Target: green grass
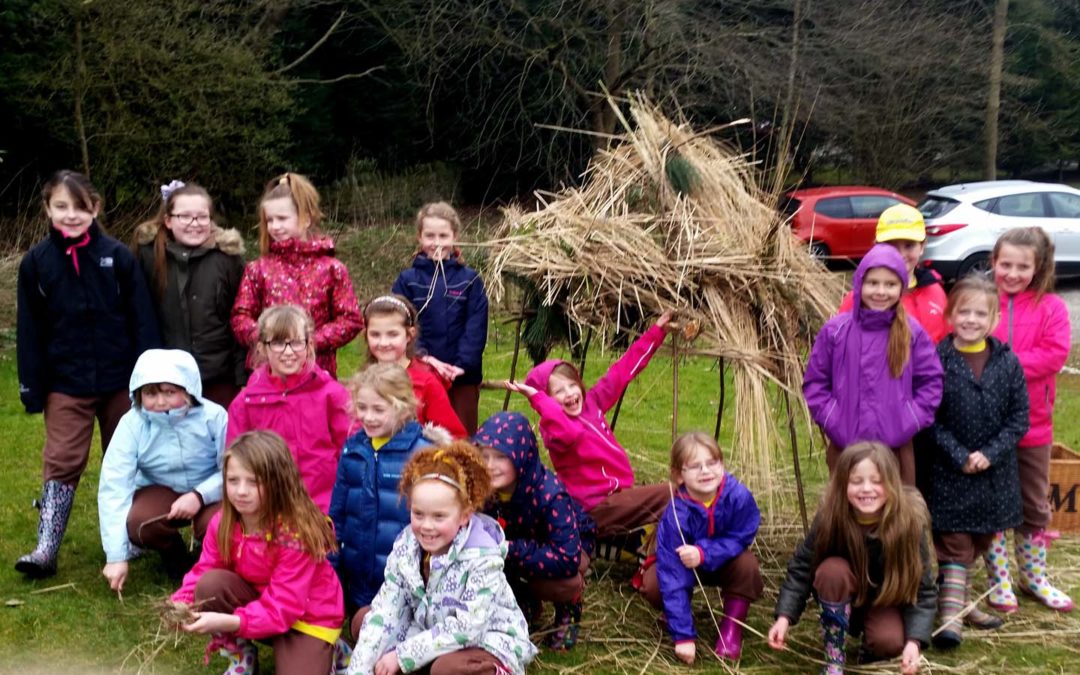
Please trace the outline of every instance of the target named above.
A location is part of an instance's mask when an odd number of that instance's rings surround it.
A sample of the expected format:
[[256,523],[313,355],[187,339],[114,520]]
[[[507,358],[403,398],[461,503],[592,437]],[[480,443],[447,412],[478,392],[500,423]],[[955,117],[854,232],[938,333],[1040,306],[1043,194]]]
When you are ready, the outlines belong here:
[[[0,462],[4,469],[0,506],[0,601],[14,600],[23,604],[0,608],[0,673],[75,672],[117,672],[132,649],[152,635],[157,622],[151,604],[172,591],[152,553],[134,562],[122,604],[99,574],[104,561],[97,528],[96,495],[100,450],[95,448],[76,500],[73,517],[60,556],[58,576],[31,583],[13,570],[12,562],[34,544],[37,513],[29,504],[40,488],[42,418],[24,414],[19,403],[11,331],[0,329],[0,426],[4,431]],[[698,595],[699,663],[693,669],[676,665],[669,639],[648,607],[626,584],[635,567],[629,562],[596,561],[587,590],[581,639],[576,650],[564,655],[543,650],[530,672],[606,673],[611,672],[729,672],[709,655],[716,635],[704,600]],[[1075,672],[1076,653],[1070,646],[1080,634],[1080,617],[1061,616],[1022,600],[1022,613],[998,633],[977,635],[969,630],[965,644],[953,654],[926,653],[931,662],[972,672]],[[629,388],[617,425],[617,435],[629,452],[641,481],[655,481],[665,477],[671,430],[672,391],[671,359],[662,352]],[[787,558],[799,532],[790,467],[777,476],[772,495],[758,494],[760,502],[777,504],[758,538],[757,549],[767,579],[766,597],[752,608],[748,624],[763,634],[772,622],[772,608]],[[406,260],[412,245],[411,227],[358,229],[338,238],[363,298],[389,286],[401,255]],[[770,651],[761,639],[749,634],[740,666],[745,673],[813,673],[820,648],[816,631],[816,615],[812,608],[792,633],[793,649],[782,653]],[[714,360],[688,358],[680,366],[679,430],[713,429],[717,405],[718,374]],[[210,670],[202,668],[203,637],[186,637],[177,647],[165,649],[152,664],[159,673],[221,672],[221,659],[212,660]],[[1059,439],[1080,448],[1080,377],[1062,375],[1056,415]],[[493,320],[486,355],[486,375],[491,379],[508,377],[514,326]],[[1080,596],[1080,542],[1068,536],[1056,545],[1050,557],[1059,582],[1075,596]],[[826,474],[820,448],[811,451],[803,428],[800,432],[801,461],[811,512]],[[733,389],[728,385],[727,415],[722,436],[732,472],[739,474],[739,449],[729,445]],[[584,378],[591,383],[606,369],[614,354],[592,350]],[[341,352],[341,375],[353,373],[361,357],[355,343]],[[502,408],[503,392],[485,391],[480,402],[482,417]],[[524,399],[515,395],[509,405],[534,417]],[[263,673],[272,672],[272,654],[263,648]],[[40,594],[32,591],[69,583],[75,586]],[[791,465],[789,449],[777,450],[786,468]],[[720,606],[715,590],[708,595],[714,609]],[[135,672],[140,662],[129,661],[124,672]],[[523,355],[517,375],[523,378],[527,360]]]

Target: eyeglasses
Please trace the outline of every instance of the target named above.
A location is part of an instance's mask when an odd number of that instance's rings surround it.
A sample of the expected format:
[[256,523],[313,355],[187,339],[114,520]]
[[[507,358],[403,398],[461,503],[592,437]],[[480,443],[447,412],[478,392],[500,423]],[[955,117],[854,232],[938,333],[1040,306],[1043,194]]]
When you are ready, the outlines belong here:
[[272,340],[264,341],[264,343],[273,353],[283,353],[288,347],[295,353],[305,351],[308,343],[307,339],[297,339],[295,340]]
[[722,468],[722,460],[714,459],[705,462],[692,465],[683,465],[682,469],[683,473],[700,475],[706,468],[711,472],[716,472]]
[[201,225],[208,225],[211,221],[210,215],[206,214],[202,215],[184,214],[178,214],[174,213],[169,215],[177,220],[181,225],[189,226],[196,222],[197,222]]

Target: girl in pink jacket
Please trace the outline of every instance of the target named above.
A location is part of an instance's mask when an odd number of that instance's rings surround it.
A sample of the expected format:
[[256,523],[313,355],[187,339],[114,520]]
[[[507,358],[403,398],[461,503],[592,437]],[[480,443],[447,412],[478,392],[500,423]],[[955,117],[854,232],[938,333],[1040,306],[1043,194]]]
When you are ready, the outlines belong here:
[[609,369],[591,389],[586,389],[576,368],[563,360],[548,360],[533,368],[526,377],[525,383],[507,382],[507,388],[525,395],[540,417],[539,429],[555,470],[573,499],[580,503],[596,522],[600,539],[628,532],[642,525],[658,521],[670,499],[670,490],[667,484],[634,487],[635,476],[626,451],[618,442],[606,421],[605,414],[616,403],[627,386],[646,366],[664,341],[672,312],[665,312]]
[[206,652],[217,650],[230,661],[225,675],[257,672],[255,639],[271,643],[274,649],[276,673],[327,675],[337,654],[347,651],[343,644],[336,649],[343,619],[343,594],[338,578],[326,555],[336,549],[332,526],[304,492],[296,467],[283,440],[273,432],[255,431],[238,437],[224,455],[223,475],[226,498],[221,511],[210,521],[201,556],[170,601],[193,609],[194,620],[182,627],[189,632],[213,635]]
[[364,326],[360,309],[347,268],[334,254],[334,242],[319,233],[318,227],[323,215],[320,209],[318,192],[304,176],[287,172],[268,184],[260,202],[260,241],[261,257],[248,264],[245,268],[232,310],[232,329],[238,341],[249,349],[248,366],[253,368],[259,334],[257,321],[262,312],[273,305],[291,303],[302,306],[314,320],[313,346],[318,350],[318,365],[336,377],[336,352],[356,337]]
[[[1047,576],[1047,554],[1050,540],[1045,529],[1051,521],[1048,501],[1050,448],[1053,440],[1052,417],[1056,391],[1056,376],[1065,365],[1071,347],[1071,327],[1066,306],[1060,297],[1050,292],[1054,285],[1054,244],[1040,227],[1013,228],[1001,235],[994,247],[991,260],[1001,304],[1001,319],[992,335],[1010,346],[1022,365],[1028,388],[1030,409],[1030,429],[1018,444],[1017,453],[1024,522],[1015,532],[1015,555],[1019,562],[1020,590],[1052,609],[1067,612],[1074,608],[1070,597],[1052,585]],[[991,584],[998,583],[988,602],[998,610],[1008,613],[1017,611],[1018,606],[1009,575],[1005,533],[996,535],[985,557]]]
[[316,363],[313,320],[303,309],[294,305],[279,305],[264,311],[259,320],[259,337],[256,352],[260,364],[228,409],[227,444],[246,431],[261,429],[274,431],[283,438],[292,453],[309,496],[324,513],[328,513],[339,457],[352,425],[351,398],[346,389]]

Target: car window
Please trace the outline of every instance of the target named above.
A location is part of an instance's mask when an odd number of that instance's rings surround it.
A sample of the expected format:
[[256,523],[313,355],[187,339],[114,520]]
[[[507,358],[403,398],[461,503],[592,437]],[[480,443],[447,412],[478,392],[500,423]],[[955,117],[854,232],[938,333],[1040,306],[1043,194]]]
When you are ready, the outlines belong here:
[[927,196],[917,207],[926,219],[935,218],[945,215],[959,204],[959,201],[943,197],[931,196]]
[[853,214],[851,205],[847,197],[837,197],[821,199],[815,204],[814,211],[823,215],[835,218],[853,218]]
[[1054,192],[1048,194],[1053,217],[1061,218],[1080,218],[1080,196],[1068,193]]
[[988,199],[979,201],[974,203],[974,206],[982,210],[987,212],[996,213],[995,206],[996,198],[991,198],[993,199]]
[[854,217],[858,218],[877,219],[884,210],[900,202],[899,200],[891,197],[876,195],[863,195],[850,197],[851,206]]
[[1019,217],[1047,217],[1041,193],[1024,193],[1020,194],[1003,196],[999,198],[996,208],[997,213],[1004,216]]

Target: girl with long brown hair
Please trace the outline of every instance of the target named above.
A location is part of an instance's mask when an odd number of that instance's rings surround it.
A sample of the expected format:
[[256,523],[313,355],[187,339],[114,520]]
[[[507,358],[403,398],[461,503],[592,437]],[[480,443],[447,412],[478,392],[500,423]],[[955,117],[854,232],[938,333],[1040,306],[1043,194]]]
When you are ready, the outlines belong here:
[[803,391],[811,415],[828,438],[827,463],[832,472],[842,448],[862,439],[881,442],[896,452],[904,485],[915,485],[915,462],[912,440],[917,432],[931,425],[942,394],[942,369],[932,340],[918,323],[908,317],[901,302],[901,295],[908,282],[907,268],[901,254],[886,243],[873,247],[862,260],[853,276],[853,292],[860,300],[852,311],[837,315],[825,323],[814,341],[804,379]]
[[896,457],[890,449],[877,442],[858,442],[844,449],[838,459],[809,533],[796,549],[780,591],[775,612],[777,619],[767,635],[770,647],[784,649],[789,627],[797,623],[812,592],[820,604],[827,675],[840,674],[844,670],[846,633],[863,634],[863,648],[874,658],[892,658],[902,654],[902,673],[916,673],[921,650],[929,644],[935,614],[937,591],[934,581],[928,538],[929,518],[925,504],[915,488],[902,486]]
[[207,654],[217,648],[230,662],[228,673],[257,673],[255,640],[269,641],[274,647],[276,672],[321,675],[330,671],[343,618],[342,588],[327,555],[336,550],[333,528],[308,495],[287,445],[276,433],[255,430],[237,437],[225,453],[223,471],[226,498],[219,514],[210,521],[200,558],[170,600],[193,607],[195,620],[183,627],[189,632],[213,635]]

